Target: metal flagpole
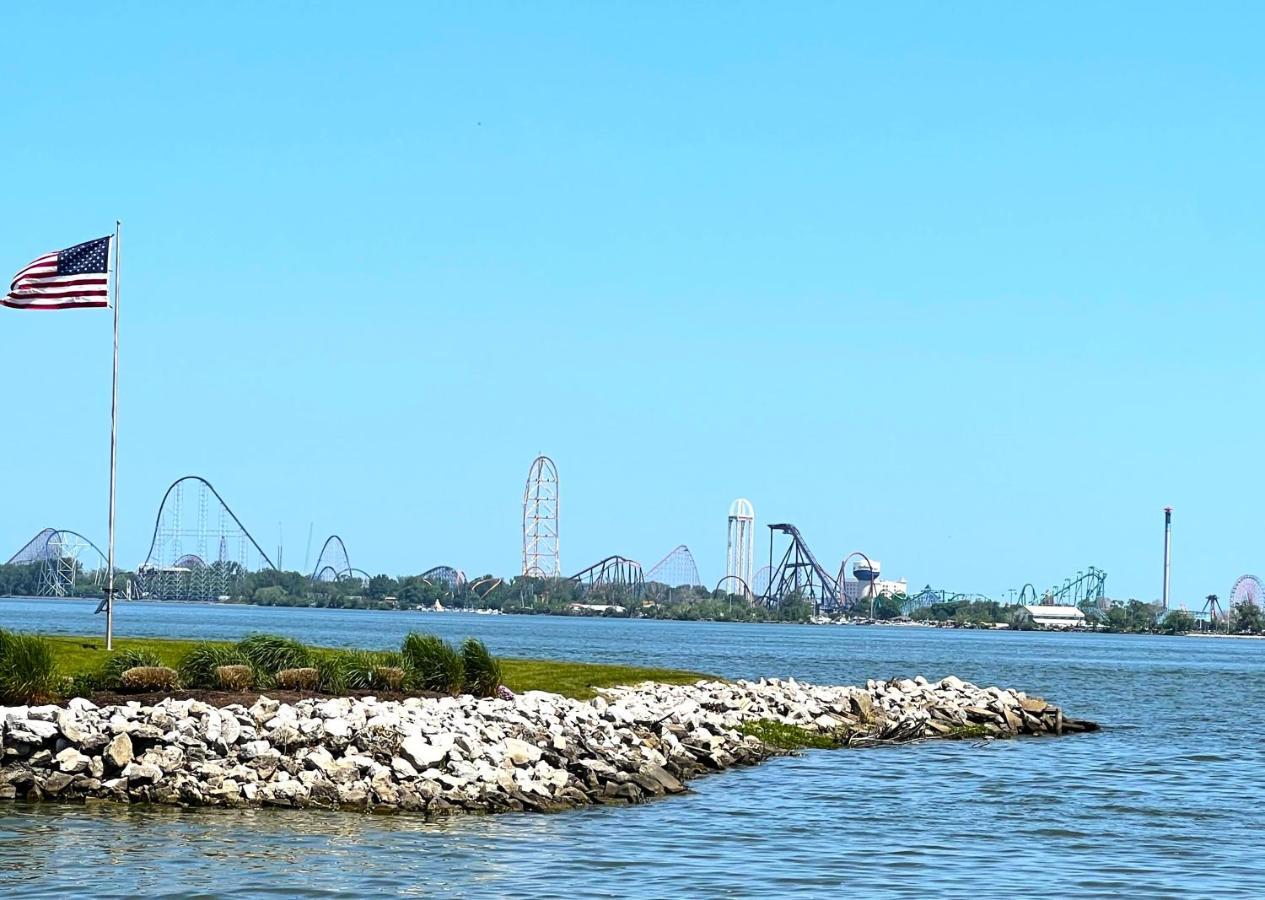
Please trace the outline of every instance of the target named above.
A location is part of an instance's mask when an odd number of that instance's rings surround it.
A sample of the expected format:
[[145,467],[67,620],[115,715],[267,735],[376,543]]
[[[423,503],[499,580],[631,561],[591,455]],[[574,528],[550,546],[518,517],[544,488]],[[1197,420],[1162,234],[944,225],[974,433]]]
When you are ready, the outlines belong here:
[[110,442],[109,513],[106,601],[106,650],[112,652],[113,626],[113,610],[115,562],[115,506],[118,382],[119,289],[120,243],[121,222],[117,220],[114,240],[113,299],[113,367]]

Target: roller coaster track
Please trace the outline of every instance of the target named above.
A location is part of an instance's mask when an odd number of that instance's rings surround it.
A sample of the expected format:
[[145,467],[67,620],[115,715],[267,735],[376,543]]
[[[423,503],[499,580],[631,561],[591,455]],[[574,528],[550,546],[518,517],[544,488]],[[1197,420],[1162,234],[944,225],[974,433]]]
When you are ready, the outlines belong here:
[[[1032,583],[1025,583],[1013,603],[1017,605],[1050,605],[1079,606],[1105,599],[1106,572],[1093,566],[1089,567],[1039,595]],[[928,585],[920,591],[906,598],[901,605],[902,614],[910,616],[936,605],[963,602],[1001,602],[982,594],[935,589]]]
[[343,540],[338,534],[331,534],[323,544],[311,576],[312,582],[323,581],[338,581],[344,577],[352,571],[347,550]]
[[432,568],[421,574],[421,579],[429,584],[440,582],[444,583],[450,591],[455,592],[461,588],[466,582],[466,576],[464,572],[451,566],[441,565]]
[[639,599],[643,593],[645,582],[642,566],[636,561],[617,555],[606,558],[580,571],[568,579],[580,585],[586,593],[593,590],[614,589],[618,591],[630,591],[633,597]]
[[1051,588],[1043,602],[1055,605],[1078,606],[1086,602],[1102,601],[1106,596],[1105,587],[1107,573],[1091,565],[1073,577],[1067,578],[1062,584]]
[[992,598],[976,593],[956,592],[944,589],[935,589],[928,585],[917,593],[906,597],[899,607],[903,615],[912,616],[919,612],[940,604],[963,602],[993,602]]
[[146,564],[152,560],[158,542],[160,529],[163,523],[163,512],[172,493],[185,482],[196,482],[209,490],[233,522],[249,541],[259,555],[269,568],[275,569],[276,567],[266,553],[211,483],[202,477],[195,475],[187,475],[176,480],[167,488],[159,507],[150,547],[146,557]]
[[106,556],[93,542],[79,533],[63,529],[44,528],[8,560],[8,564],[41,565],[38,593],[42,596],[63,597],[73,593],[80,570],[79,555],[89,548],[98,554],[99,564],[93,570],[98,578],[105,570],[108,564]]
[[749,602],[754,598],[754,593],[742,578],[736,575],[726,575],[719,580],[713,592],[724,596],[735,596],[740,597]]
[[835,578],[822,567],[795,525],[787,523],[769,524],[771,543],[774,531],[786,534],[791,542],[781,561],[770,574],[769,583],[761,599],[768,605],[777,605],[790,600],[799,600],[811,602],[818,613],[835,609],[840,605],[839,589]]
[[[137,570],[137,578],[143,592],[154,599],[209,600],[230,593],[247,571],[277,567],[211,483],[200,476],[188,475],[173,481],[164,494],[159,506],[150,547],[144,562]],[[185,485],[195,488],[187,512],[194,518],[186,524]],[[208,562],[209,552],[214,545],[218,558]],[[192,553],[184,548],[185,540],[194,544]],[[211,513],[217,518],[214,526],[207,522]]]
[[46,561],[55,552],[54,548],[59,542],[59,536],[73,538],[97,552],[103,569],[107,563],[106,554],[89,539],[79,533],[64,529],[44,528],[7,561],[7,565]]
[[702,585],[695,559],[687,546],[683,544],[676,547],[650,569],[645,578],[646,584],[660,584],[670,588],[686,586],[693,587]]

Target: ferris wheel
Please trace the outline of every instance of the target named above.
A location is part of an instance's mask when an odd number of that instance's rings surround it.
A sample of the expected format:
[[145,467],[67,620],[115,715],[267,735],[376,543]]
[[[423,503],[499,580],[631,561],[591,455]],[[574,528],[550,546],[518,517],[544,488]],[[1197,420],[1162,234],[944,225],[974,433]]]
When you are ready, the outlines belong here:
[[1246,602],[1261,608],[1265,597],[1265,588],[1260,579],[1253,575],[1247,574],[1240,577],[1235,581],[1230,596],[1230,608],[1240,603]]

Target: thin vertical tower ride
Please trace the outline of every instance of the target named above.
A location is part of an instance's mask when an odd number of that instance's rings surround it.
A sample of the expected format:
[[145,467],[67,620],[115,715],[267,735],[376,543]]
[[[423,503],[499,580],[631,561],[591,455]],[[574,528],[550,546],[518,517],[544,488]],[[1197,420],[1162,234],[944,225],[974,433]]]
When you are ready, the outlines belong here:
[[1161,605],[1166,611],[1169,607],[1170,573],[1171,549],[1171,531],[1172,507],[1165,507],[1164,511],[1165,515],[1163,564],[1163,580]]
[[754,540],[755,518],[754,510],[750,501],[740,498],[733,502],[729,511],[726,571],[726,578],[739,578],[749,591],[753,581],[754,567]]
[[559,546],[559,507],[560,483],[556,465],[549,457],[541,455],[534,460],[529,471],[523,498],[523,563],[522,574],[526,576],[556,578],[561,577]]

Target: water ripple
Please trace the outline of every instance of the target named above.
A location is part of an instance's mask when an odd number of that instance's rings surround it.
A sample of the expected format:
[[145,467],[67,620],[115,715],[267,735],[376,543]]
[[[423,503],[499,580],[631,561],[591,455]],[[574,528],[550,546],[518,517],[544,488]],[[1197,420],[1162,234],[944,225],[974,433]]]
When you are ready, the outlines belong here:
[[[950,897],[1054,896],[1265,897],[1259,850],[1265,815],[1259,774],[1265,762],[1265,645],[1258,642],[887,629],[833,629],[456,615],[426,617],[420,624],[451,637],[474,633],[505,654],[700,668],[733,677],[780,673],[827,682],[851,682],[890,673],[956,674],[976,681],[1021,686],[1110,726],[1099,734],[1051,740],[936,743],[861,751],[814,752],[698,780],[688,795],[632,808],[596,808],[549,816],[511,815],[428,824],[415,818],[282,810],[175,810],[103,806],[13,805],[0,807],[0,862],[6,897],[94,896],[195,898],[376,896],[553,898],[600,897]],[[238,635],[254,629],[290,632],[312,642],[390,644],[419,623],[418,615],[132,604],[119,615],[128,633]],[[0,626],[46,628],[51,604],[0,600]],[[90,607],[57,605],[56,626],[71,634],[95,629]]]

